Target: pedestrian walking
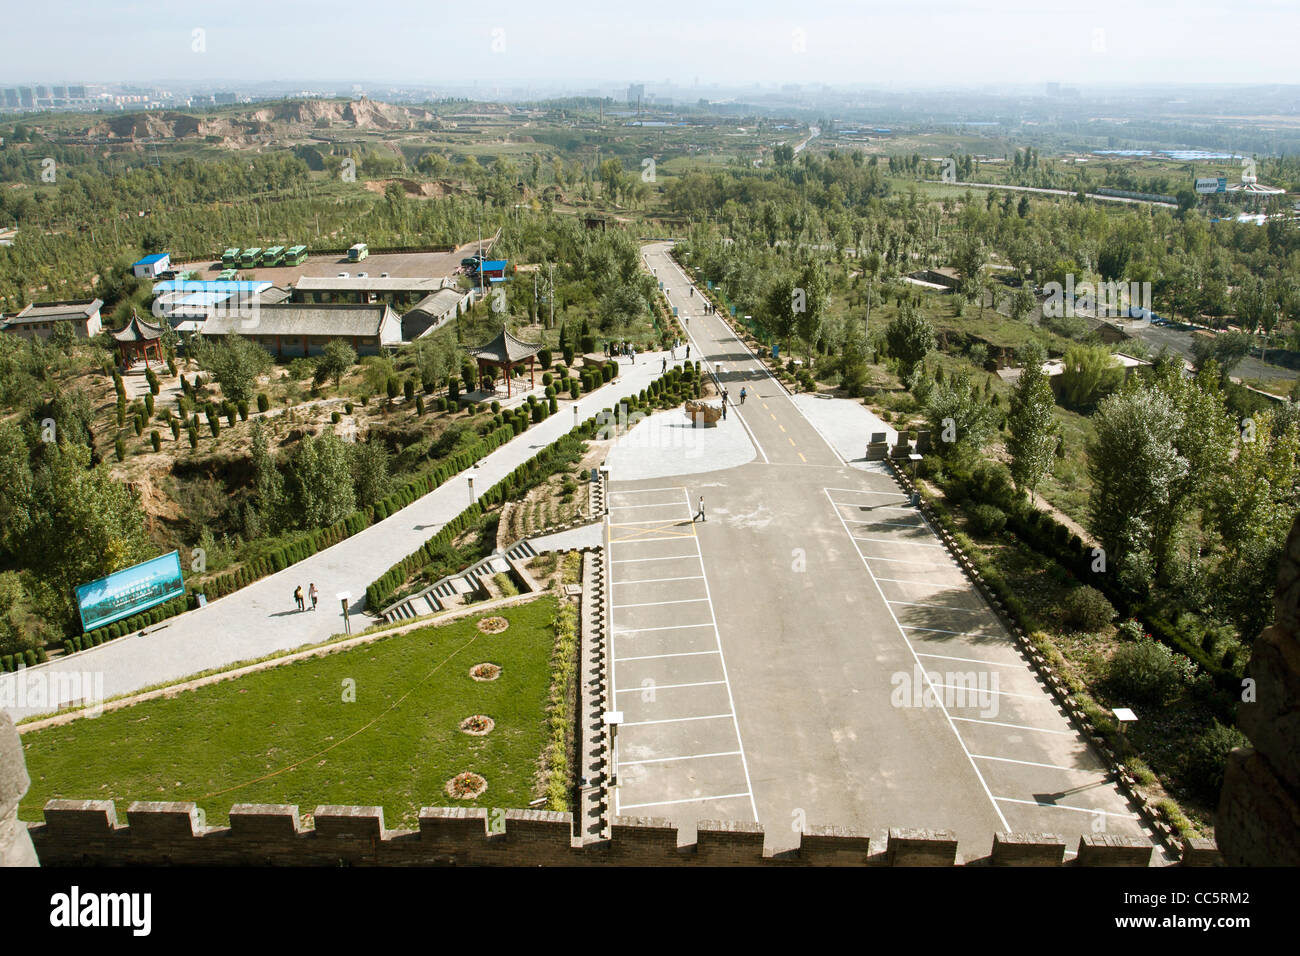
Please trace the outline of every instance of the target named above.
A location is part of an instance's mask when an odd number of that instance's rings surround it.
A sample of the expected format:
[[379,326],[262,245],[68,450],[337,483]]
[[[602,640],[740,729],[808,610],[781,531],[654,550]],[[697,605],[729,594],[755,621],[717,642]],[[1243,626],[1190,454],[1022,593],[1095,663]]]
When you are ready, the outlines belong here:
[[706,521],[703,496],[699,496],[699,508],[697,514],[693,520]]
[[294,597],[298,611],[302,611],[305,610],[305,606],[303,594],[303,591],[300,585],[295,588]]
[[318,601],[318,590],[313,581],[309,587],[308,593],[310,598],[313,611],[316,610]]
[[727,417],[727,404],[726,400],[724,396],[721,408],[722,414],[722,420],[725,421]]
[[690,346],[688,343],[685,348],[685,359],[689,361],[690,353]]
[[661,374],[666,372],[668,361],[667,357],[664,357],[661,372]]
[[740,405],[744,405],[747,394],[746,388],[742,386],[740,393]]

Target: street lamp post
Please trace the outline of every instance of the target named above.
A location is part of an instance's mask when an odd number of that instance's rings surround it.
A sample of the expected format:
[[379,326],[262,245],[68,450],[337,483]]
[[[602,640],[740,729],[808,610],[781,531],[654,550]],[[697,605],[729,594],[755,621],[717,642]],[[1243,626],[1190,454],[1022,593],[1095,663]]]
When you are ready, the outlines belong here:
[[472,505],[475,501],[474,486],[474,480],[476,476],[476,472],[474,470],[470,470],[467,475],[470,504]]

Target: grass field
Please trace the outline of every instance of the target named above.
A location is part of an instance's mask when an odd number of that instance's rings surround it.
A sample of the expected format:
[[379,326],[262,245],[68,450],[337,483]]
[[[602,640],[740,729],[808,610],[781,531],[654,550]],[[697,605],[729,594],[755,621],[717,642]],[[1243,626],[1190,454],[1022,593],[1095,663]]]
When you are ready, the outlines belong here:
[[[549,597],[499,612],[511,625],[498,635],[478,631],[479,614],[441,627],[416,630],[349,651],[262,671],[245,677],[25,735],[22,740],[32,785],[19,811],[22,819],[40,821],[44,802],[53,798],[116,800],[120,818],[132,800],[195,801],[211,826],[226,823],[230,806],[237,803],[297,803],[306,818],[320,804],[382,805],[387,826],[415,828],[420,807],[460,804],[523,809],[546,789],[538,769],[548,737],[546,723],[557,599]],[[475,801],[454,801],[442,789],[448,780],[466,770],[485,776],[489,788]],[[477,713],[492,717],[496,727],[484,737],[460,732],[461,720]],[[482,683],[469,677],[469,668],[484,661],[503,668],[497,680]],[[355,702],[344,700],[348,680],[355,681]]]

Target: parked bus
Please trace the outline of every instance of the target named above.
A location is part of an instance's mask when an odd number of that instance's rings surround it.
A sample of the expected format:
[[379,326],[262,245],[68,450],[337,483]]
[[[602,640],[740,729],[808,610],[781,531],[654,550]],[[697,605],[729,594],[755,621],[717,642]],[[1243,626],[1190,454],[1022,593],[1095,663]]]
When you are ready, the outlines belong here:
[[280,266],[283,262],[285,255],[284,246],[274,246],[267,248],[263,254],[262,265],[269,267],[273,267]]
[[289,266],[295,266],[300,265],[307,260],[307,247],[304,245],[295,245],[287,250],[285,256],[284,265]]
[[368,247],[366,243],[356,243],[348,249],[348,262],[358,262],[364,260],[368,255]]
[[222,255],[222,264],[225,269],[233,268],[238,266],[240,258],[240,249],[236,247],[225,249]]
[[237,279],[239,270],[232,268],[221,271],[218,277],[218,281],[233,281]]
[[258,247],[244,249],[240,258],[240,267],[245,269],[254,268],[260,264],[262,256],[262,249]]

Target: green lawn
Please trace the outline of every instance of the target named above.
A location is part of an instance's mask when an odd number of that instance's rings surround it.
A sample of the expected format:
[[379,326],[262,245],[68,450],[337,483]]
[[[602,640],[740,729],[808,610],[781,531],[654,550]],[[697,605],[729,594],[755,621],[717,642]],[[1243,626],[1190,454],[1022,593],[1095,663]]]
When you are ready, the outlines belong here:
[[[267,670],[246,677],[22,736],[32,785],[19,811],[23,820],[41,820],[43,803],[52,798],[116,800],[120,817],[132,800],[196,801],[212,824],[223,824],[235,803],[289,803],[309,814],[320,804],[381,805],[388,826],[415,828],[420,807],[459,804],[523,809],[545,790],[537,775],[547,735],[545,724],[557,600],[548,596],[499,613],[511,622],[502,634],[485,635],[475,626],[484,614],[395,636],[349,651]],[[444,793],[445,782],[464,770],[485,776],[489,789],[475,801],[454,801]],[[490,735],[478,737],[459,732],[461,719],[485,713],[497,723]],[[472,680],[468,669],[481,661],[501,665],[501,676],[491,683]],[[355,681],[355,702],[344,702],[345,680]]]

